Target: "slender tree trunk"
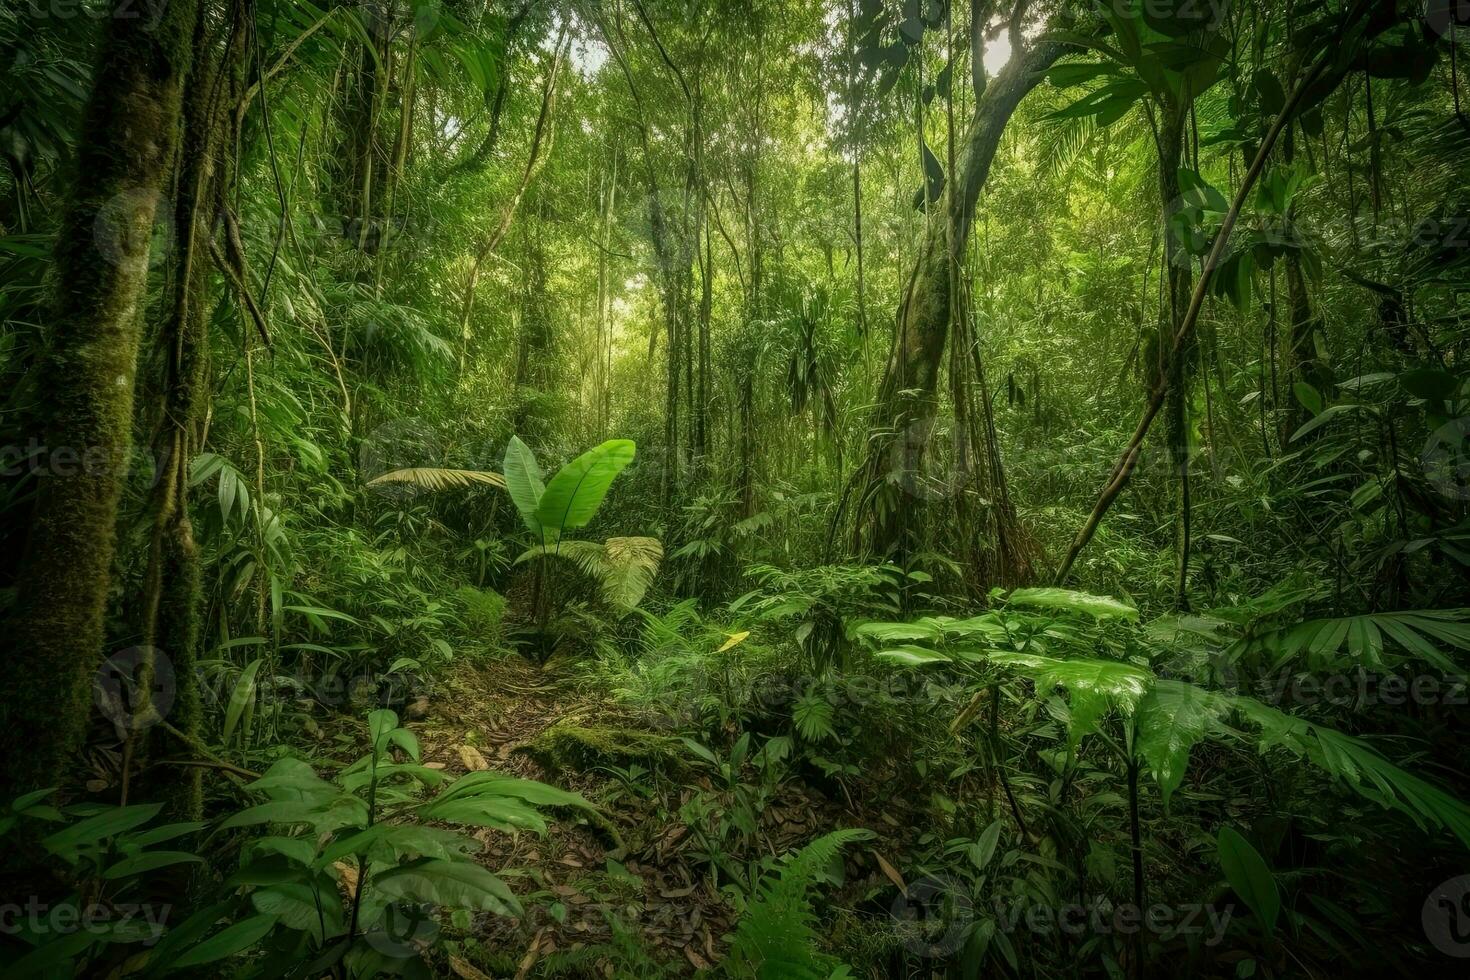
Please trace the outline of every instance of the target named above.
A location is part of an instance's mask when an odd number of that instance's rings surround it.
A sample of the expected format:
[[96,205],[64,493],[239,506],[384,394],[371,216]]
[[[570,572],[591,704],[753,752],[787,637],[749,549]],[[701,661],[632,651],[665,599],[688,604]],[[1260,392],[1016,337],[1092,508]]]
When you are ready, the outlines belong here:
[[182,89],[191,68],[193,31],[201,10],[199,0],[170,0],[155,26],[139,17],[110,16],[78,153],[77,179],[60,230],[55,255],[55,290],[47,349],[37,365],[44,416],[37,421],[49,452],[81,460],[72,473],[48,476],[39,486],[7,639],[5,698],[0,700],[0,798],[7,799],[26,788],[63,781],[66,762],[81,745],[88,716],[89,686],[100,662],[104,638],[103,616],[116,537],[117,505],[130,455],[135,373],[141,334],[139,312],[147,281],[151,232],[177,142]]
[[863,236],[861,186],[861,163],[854,160],[853,167],[854,232],[856,259],[856,281],[858,321],[859,331],[863,338],[865,349],[867,344],[868,324],[865,300],[865,265]]
[[466,366],[471,335],[471,323],[478,281],[485,262],[496,252],[510,228],[518,208],[529,187],[551,153],[555,132],[554,114],[557,76],[566,53],[563,43],[564,33],[558,37],[552,63],[549,68],[527,162],[517,189],[504,206],[498,224],[477,250],[466,280],[460,312],[460,329],[461,339],[460,366],[462,371]]
[[[1312,386],[1325,396],[1331,393],[1331,372],[1318,354],[1319,322],[1314,310],[1299,251],[1288,248],[1284,259],[1287,306],[1289,317],[1284,362],[1289,383],[1302,382]],[[1287,396],[1279,436],[1282,449],[1289,448],[1291,437],[1310,417],[1310,412],[1292,392]],[[1282,139],[1282,158],[1288,166],[1292,164],[1295,154],[1294,128],[1289,126]],[[1289,222],[1294,220],[1294,207],[1287,217]]]
[[376,250],[381,229],[377,228],[377,216],[381,210],[379,174],[386,169],[380,124],[391,75],[390,52],[393,27],[391,4],[369,4],[362,8],[368,39],[358,47],[343,106],[344,147],[339,193],[344,237],[354,242],[359,250],[370,253]]
[[1182,205],[1178,171],[1184,155],[1184,144],[1189,113],[1189,103],[1169,101],[1161,107],[1158,154],[1161,219],[1164,224],[1167,315],[1166,328],[1159,331],[1157,368],[1168,373],[1168,396],[1165,408],[1165,440],[1170,467],[1176,475],[1177,500],[1175,509],[1176,581],[1176,603],[1182,610],[1190,607],[1187,595],[1188,567],[1192,543],[1190,466],[1191,402],[1196,340],[1193,326],[1185,334],[1178,356],[1167,356],[1171,349],[1166,339],[1175,337],[1182,325],[1192,291],[1191,259],[1172,227],[1172,218]]
[[711,336],[712,293],[714,274],[711,231],[707,222],[704,228],[703,259],[701,265],[701,297],[699,315],[698,360],[698,384],[695,403],[695,457],[702,460],[709,451],[708,426],[708,417],[710,390]]

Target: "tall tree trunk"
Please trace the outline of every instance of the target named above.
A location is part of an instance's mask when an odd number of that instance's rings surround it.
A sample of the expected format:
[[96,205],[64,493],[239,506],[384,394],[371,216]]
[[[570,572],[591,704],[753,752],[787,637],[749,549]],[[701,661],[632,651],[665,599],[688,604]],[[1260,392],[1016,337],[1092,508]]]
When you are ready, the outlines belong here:
[[[1289,315],[1284,362],[1289,386],[1301,381],[1312,386],[1325,396],[1330,393],[1332,379],[1329,368],[1318,355],[1319,322],[1314,310],[1299,251],[1288,248],[1284,257],[1287,309]],[[1279,439],[1283,449],[1288,448],[1293,435],[1312,415],[1291,390],[1286,397],[1286,410],[1283,414]],[[1295,156],[1294,127],[1288,127],[1282,138],[1282,158],[1289,167]],[[1293,207],[1287,217],[1288,222],[1294,221],[1295,211]]]
[[711,340],[710,327],[711,323],[713,278],[714,274],[711,230],[707,222],[704,227],[703,257],[701,263],[701,296],[699,313],[698,360],[698,378],[695,401],[695,415],[694,419],[696,464],[706,456],[709,450],[708,421],[710,390]]
[[894,469],[901,473],[900,484],[919,473],[937,409],[937,382],[952,319],[951,256],[965,254],[978,200],[1008,122],[1025,95],[1039,83],[1042,72],[1063,54],[1063,44],[1043,41],[1017,56],[987,85],[974,110],[959,154],[957,179],[951,174],[940,212],[947,220],[929,220],[898,314],[897,332],[872,418],[864,508],[872,514],[868,550],[879,555],[896,554],[909,538],[915,508],[884,498],[881,491]]
[[[243,89],[247,4],[234,0],[231,19],[219,28],[229,41],[206,35],[206,17],[196,24],[195,65],[183,102],[183,143],[179,157],[174,221],[176,230],[164,319],[158,338],[162,356],[161,411],[152,446],[161,471],[147,500],[152,524],[140,615],[141,647],[151,654],[159,650],[169,659],[165,668],[175,687],[169,727],[187,740],[197,738],[201,707],[196,674],[200,572],[198,551],[188,511],[189,472],[198,444],[206,379],[209,243],[234,178],[232,160],[218,152],[240,117],[230,110]],[[200,770],[192,769],[151,787],[171,799],[173,815],[182,820],[197,819],[202,807]],[[129,764],[141,772],[146,761],[141,737],[133,737],[124,758],[123,797],[128,798]],[[192,749],[169,734],[164,752],[187,758]]]
[[117,505],[130,453],[135,373],[141,334],[139,312],[146,286],[152,228],[177,143],[181,94],[192,63],[194,28],[200,13],[200,0],[170,0],[154,27],[143,17],[110,16],[78,153],[77,179],[61,226],[55,253],[55,292],[48,346],[37,367],[44,416],[37,421],[50,452],[78,454],[82,462],[71,475],[49,477],[39,487],[8,633],[6,696],[0,703],[0,799],[27,788],[61,781],[65,764],[85,737],[90,682],[100,663],[104,637],[103,615],[116,536]]
[[392,75],[390,60],[394,15],[393,3],[365,4],[362,9],[367,38],[357,49],[342,107],[343,146],[337,190],[343,235],[361,250],[370,253],[376,251],[382,231],[377,219],[382,209],[380,177],[387,169],[387,151],[383,144],[381,121]]
[[1168,100],[1161,106],[1158,133],[1159,184],[1165,249],[1164,260],[1168,314],[1157,344],[1158,368],[1168,372],[1168,393],[1165,409],[1165,439],[1170,469],[1176,474],[1175,540],[1176,554],[1176,604],[1182,609],[1188,609],[1187,585],[1192,533],[1192,509],[1189,465],[1191,424],[1190,415],[1193,369],[1197,359],[1195,329],[1188,330],[1178,354],[1171,359],[1169,338],[1175,337],[1184,321],[1193,287],[1191,258],[1173,228],[1172,218],[1181,206],[1181,190],[1178,172],[1183,158],[1186,124],[1189,117],[1189,102]]

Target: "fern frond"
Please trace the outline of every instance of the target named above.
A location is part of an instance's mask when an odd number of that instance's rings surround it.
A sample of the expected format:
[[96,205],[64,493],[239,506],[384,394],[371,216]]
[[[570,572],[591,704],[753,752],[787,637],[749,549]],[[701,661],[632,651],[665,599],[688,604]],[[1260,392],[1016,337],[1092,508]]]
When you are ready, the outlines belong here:
[[873,837],[869,831],[858,829],[843,829],[828,834],[811,842],[789,860],[777,876],[766,876],[757,887],[755,896],[738,925],[726,965],[729,975],[767,980],[827,980],[839,965],[836,960],[818,949],[809,894],[809,889],[819,874],[833,862],[846,844]]
[[552,556],[569,560],[598,582],[604,599],[617,610],[630,611],[637,606],[652,583],[663,556],[662,544],[658,539],[650,537],[613,537],[602,543],[577,540],[563,540],[558,544],[536,545],[517,558],[517,564],[534,556]]
[[368,486],[396,483],[406,483],[426,490],[435,491],[468,487],[476,485],[505,486],[504,478],[498,472],[430,467],[414,467],[395,470],[380,475],[369,481]]

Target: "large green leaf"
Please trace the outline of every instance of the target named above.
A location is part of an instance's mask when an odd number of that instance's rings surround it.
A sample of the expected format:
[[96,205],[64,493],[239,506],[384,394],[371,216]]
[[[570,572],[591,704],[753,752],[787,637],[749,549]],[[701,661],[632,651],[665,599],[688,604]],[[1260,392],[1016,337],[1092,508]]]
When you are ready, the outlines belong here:
[[142,825],[153,819],[162,810],[162,804],[140,804],[131,806],[110,808],[76,823],[43,839],[42,844],[49,851],[67,861],[75,861],[81,850]]
[[1159,785],[1162,799],[1167,808],[1172,793],[1181,783],[1192,747],[1208,732],[1227,707],[1218,695],[1194,685],[1165,679],[1157,679],[1139,704],[1135,716],[1136,734],[1135,749],[1148,765]]
[[881,650],[876,656],[897,662],[907,666],[925,666],[938,663],[948,664],[953,662],[953,658],[947,654],[914,645],[904,645]]
[[1266,862],[1251,844],[1240,834],[1228,826],[1221,826],[1217,841],[1218,856],[1227,880],[1235,892],[1257,917],[1267,934],[1273,933],[1280,910],[1280,897],[1276,882]]
[[503,797],[469,797],[435,804],[423,811],[423,816],[429,820],[472,826],[481,826],[509,832],[528,829],[543,834],[547,828],[546,822],[536,810],[521,801]]
[[334,882],[327,878],[323,884],[331,887],[314,887],[307,884],[286,882],[257,889],[250,894],[251,902],[256,911],[275,918],[280,925],[293,930],[311,932],[321,940],[324,923],[328,936],[340,928],[342,917],[341,899]]
[[596,810],[581,794],[560,789],[541,782],[506,775],[490,770],[485,770],[468,774],[458,779],[437,798],[436,803],[473,796],[496,796],[517,798],[533,804],[544,806],[568,806],[590,811]]
[[1017,589],[1009,597],[1009,605],[1016,607],[1040,608],[1071,613],[1083,613],[1099,619],[1118,618],[1128,620],[1137,620],[1139,614],[1136,608],[1110,597],[1093,595],[1060,588],[1035,588]]
[[527,528],[534,534],[541,531],[541,523],[537,515],[539,505],[545,490],[541,471],[533,453],[518,437],[513,435],[507,445],[503,465],[505,485]]
[[103,877],[108,880],[114,880],[148,872],[160,868],[183,863],[199,863],[204,860],[196,854],[180,851],[152,851],[125,858],[112,865],[104,872]]
[[220,960],[252,947],[267,935],[276,926],[276,918],[272,915],[258,914],[231,925],[183,954],[172,964],[175,969],[202,965]]
[[1155,681],[1154,675],[1146,669],[1127,663],[1089,658],[1062,660],[1024,653],[995,652],[988,656],[992,662],[1018,670],[1034,678],[1039,691],[1063,686],[1068,690],[1071,719],[1069,730],[1071,744],[1075,747],[1083,737],[1096,729],[1098,722],[1109,707],[1115,707],[1126,716],[1132,715]]
[[504,882],[484,868],[470,861],[454,861],[427,859],[389,871],[377,877],[373,885],[379,894],[391,898],[429,903],[454,908],[465,908],[507,915],[520,914],[520,903]]
[[584,526],[592,520],[616,476],[633,461],[637,448],[632,440],[610,440],[580,456],[563,467],[547,485],[537,507],[537,518],[544,527],[559,533]]

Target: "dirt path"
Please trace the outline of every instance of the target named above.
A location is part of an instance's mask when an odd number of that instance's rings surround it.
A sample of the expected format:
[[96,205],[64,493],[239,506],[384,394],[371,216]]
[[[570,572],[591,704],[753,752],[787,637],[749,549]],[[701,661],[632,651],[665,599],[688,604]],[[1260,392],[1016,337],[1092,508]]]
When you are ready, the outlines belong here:
[[[622,796],[604,809],[616,833],[573,819],[556,820],[544,837],[482,829],[473,834],[485,844],[480,861],[507,880],[525,902],[527,915],[517,920],[490,920],[483,942],[501,951],[524,950],[517,977],[537,976],[536,965],[560,951],[583,950],[613,941],[610,915],[638,934],[654,957],[682,973],[710,965],[723,956],[723,935],[733,927],[723,898],[712,892],[707,877],[687,862],[680,846],[688,831],[675,814],[680,802]],[[512,657],[488,667],[463,671],[430,699],[427,717],[418,724],[426,760],[456,774],[488,768],[578,791],[594,802],[605,799],[617,780],[606,771],[548,770],[538,758],[537,739],[562,719],[597,717],[603,707],[575,693],[567,676]],[[525,869],[522,878],[510,869]]]
[[[455,774],[488,768],[574,790],[601,807],[611,830],[566,813],[542,836],[481,830],[473,835],[486,844],[480,861],[508,881],[527,906],[524,918],[488,920],[481,940],[491,951],[519,956],[516,980],[550,974],[555,961],[585,958],[588,962],[564,976],[629,976],[614,971],[605,950],[617,940],[610,922],[615,920],[673,975],[690,975],[723,959],[735,917],[726,900],[712,886],[707,863],[698,857],[696,840],[679,809],[711,784],[696,770],[682,770],[676,779],[639,778],[632,790],[613,768],[594,759],[547,758],[547,734],[560,723],[623,730],[666,746],[681,745],[671,734],[641,730],[615,707],[578,690],[570,673],[512,658],[463,670],[430,698],[426,715],[418,724],[425,760]],[[846,800],[831,800],[797,780],[788,780],[760,812],[761,853],[778,856],[836,827],[864,826],[882,832],[892,816],[854,813]],[[858,877],[877,881],[881,870],[871,857],[857,855]],[[464,977],[484,976],[466,969]]]

